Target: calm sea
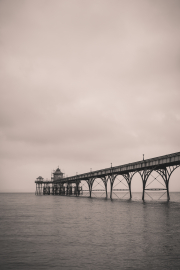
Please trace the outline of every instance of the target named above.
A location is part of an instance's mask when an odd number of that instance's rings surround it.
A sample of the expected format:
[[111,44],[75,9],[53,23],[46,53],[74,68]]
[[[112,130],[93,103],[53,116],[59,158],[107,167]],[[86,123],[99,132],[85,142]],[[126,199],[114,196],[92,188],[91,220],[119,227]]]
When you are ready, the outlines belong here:
[[171,202],[160,200],[141,202],[141,193],[135,193],[132,200],[108,200],[96,198],[81,198],[61,196],[36,196],[33,194],[0,194],[0,269],[21,269],[25,270],[34,269],[135,269],[180,269],[180,193],[171,193]]

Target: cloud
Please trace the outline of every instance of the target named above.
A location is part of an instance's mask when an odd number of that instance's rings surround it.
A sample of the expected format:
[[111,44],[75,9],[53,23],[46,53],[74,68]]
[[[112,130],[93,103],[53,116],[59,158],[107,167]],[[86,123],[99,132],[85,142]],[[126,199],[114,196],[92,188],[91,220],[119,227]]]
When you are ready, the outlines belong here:
[[0,53],[1,55],[0,74],[1,87],[0,116],[1,134],[1,153],[3,181],[4,189],[9,175],[5,173],[10,162],[14,172],[14,178],[19,177],[15,168],[17,163],[22,180],[24,171],[28,163],[31,173],[27,181],[31,181],[37,168],[42,169],[44,164],[49,168],[60,161],[69,175],[73,174],[76,170],[85,172],[87,167],[99,168],[109,166],[110,162],[117,165],[134,161],[141,159],[143,153],[150,157],[166,154],[179,151],[180,117],[179,103],[180,99],[179,85],[180,57],[179,51],[180,41],[179,33],[180,27],[180,6],[178,1],[88,1],[34,1],[0,1],[1,35]]

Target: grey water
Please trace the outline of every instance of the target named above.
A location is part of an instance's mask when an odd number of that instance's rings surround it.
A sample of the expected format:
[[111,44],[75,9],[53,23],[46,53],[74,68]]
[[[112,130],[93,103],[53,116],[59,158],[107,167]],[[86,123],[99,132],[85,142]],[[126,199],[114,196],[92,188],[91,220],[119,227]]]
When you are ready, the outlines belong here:
[[132,200],[107,200],[103,198],[86,198],[62,196],[36,196],[30,193],[9,194],[2,193],[0,196],[0,269],[24,269],[119,269],[180,269],[180,193],[172,193],[170,202],[163,200],[149,200],[142,202],[141,197],[141,193],[135,193]]

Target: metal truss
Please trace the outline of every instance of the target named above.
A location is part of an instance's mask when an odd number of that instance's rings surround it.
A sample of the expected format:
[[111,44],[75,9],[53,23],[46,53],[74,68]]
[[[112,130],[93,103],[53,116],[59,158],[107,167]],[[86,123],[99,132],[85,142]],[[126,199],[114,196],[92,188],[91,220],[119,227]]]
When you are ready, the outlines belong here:
[[[92,178],[90,182],[91,182],[91,187],[90,185],[91,191],[91,195],[92,193],[97,197],[95,192],[101,191],[103,192],[100,197],[102,197],[105,193],[106,195],[106,200],[108,197],[107,191],[107,187],[108,177],[106,176],[102,177],[96,178]],[[103,189],[95,189],[99,184]],[[93,185],[96,180],[96,184],[94,188],[93,190]],[[100,184],[102,183],[105,185]],[[99,180],[99,181],[97,180],[98,178]]]
[[[109,177],[110,181],[110,186],[111,188],[110,193],[110,197],[112,200],[112,195],[113,191],[128,191],[123,197],[123,199],[128,192],[130,195],[130,199],[132,198],[131,187],[131,182],[133,177],[136,172],[136,171],[134,172],[130,172],[125,174],[113,174]],[[124,178],[121,180],[117,179],[119,180],[119,183],[117,184],[121,183],[127,188],[125,189],[114,189],[113,186],[116,179],[119,175],[120,175]],[[127,182],[128,186],[126,185],[121,181],[125,180]],[[114,192],[117,197],[119,198],[115,192]],[[116,187],[115,185],[114,187]]]
[[[151,169],[152,170],[148,170],[138,171],[139,175],[140,174],[143,184],[143,189],[142,200],[144,200],[145,192],[152,200],[152,197],[145,191],[165,191],[161,197],[159,199],[167,192],[167,198],[168,202],[170,200],[169,189],[169,181],[171,176],[175,169],[179,167],[180,165],[173,165],[175,166],[171,166],[162,168],[157,168],[157,166]],[[163,187],[164,188],[147,188],[148,186],[154,182],[154,181],[158,181]],[[156,177],[155,178],[152,174],[153,171],[156,171],[162,178],[165,184],[164,186],[158,179],[157,180],[158,176]],[[150,175],[154,178],[146,187],[147,181]]]
[[170,200],[169,189],[169,181],[172,174],[180,165],[176,165],[172,166],[166,167],[159,169],[155,170],[160,174],[164,181],[166,187],[167,193],[167,198],[168,202]]
[[[85,183],[83,184],[81,182],[81,188],[79,194],[79,195],[86,195],[84,196],[90,195],[89,185],[88,181],[84,180]],[[88,189],[83,189],[83,186],[85,186],[86,183],[88,185]],[[86,186],[86,188],[87,188],[87,187]],[[79,188],[78,187],[78,189],[79,189]],[[85,191],[85,194],[84,193]]]
[[149,170],[145,170],[139,171],[138,172],[140,175],[142,180],[143,186],[143,190],[142,199],[144,202],[145,189],[147,181],[150,175],[154,169],[155,168]]

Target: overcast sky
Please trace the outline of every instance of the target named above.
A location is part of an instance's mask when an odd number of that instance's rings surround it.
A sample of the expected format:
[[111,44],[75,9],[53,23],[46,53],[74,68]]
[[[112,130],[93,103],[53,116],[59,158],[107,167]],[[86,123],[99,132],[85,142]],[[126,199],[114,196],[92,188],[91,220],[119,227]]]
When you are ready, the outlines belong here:
[[[144,153],[146,159],[180,151],[180,0],[174,0],[67,0],[0,0],[0,79],[1,97],[0,101],[1,127],[0,135],[1,141],[1,164],[0,191],[35,191],[34,181],[39,175],[50,178],[52,169],[56,169],[58,165],[68,176],[85,172],[109,167],[111,163],[115,166],[141,160]],[[180,190],[180,167],[172,180],[175,189]]]

